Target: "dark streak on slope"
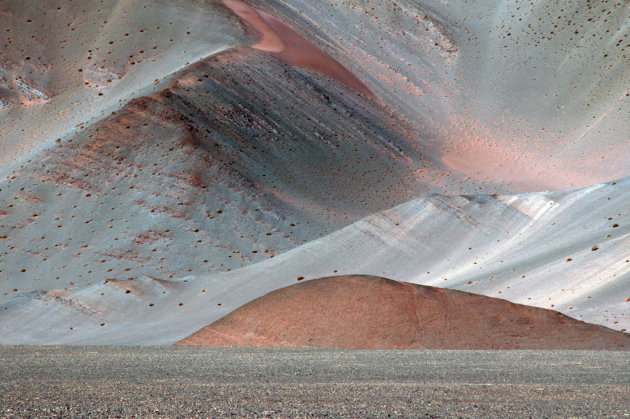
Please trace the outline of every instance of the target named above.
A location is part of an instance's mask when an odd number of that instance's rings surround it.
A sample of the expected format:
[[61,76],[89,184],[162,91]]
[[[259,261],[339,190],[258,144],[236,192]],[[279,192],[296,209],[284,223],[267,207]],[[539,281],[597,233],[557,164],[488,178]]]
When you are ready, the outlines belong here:
[[[17,169],[0,188],[1,201],[0,248],[7,256],[0,266],[0,300],[11,299],[14,280],[24,283],[17,292],[29,291],[29,287],[56,289],[98,282],[108,278],[127,279],[145,275],[165,279],[240,267],[272,256],[330,232],[364,216],[411,199],[431,187],[422,180],[434,181],[417,145],[407,142],[399,133],[402,123],[386,114],[374,103],[326,78],[289,67],[264,53],[244,47],[215,56],[181,74],[170,88],[156,95],[133,100],[124,109],[87,129],[78,128],[75,137],[41,154],[37,163]],[[417,173],[427,167],[424,176]]]

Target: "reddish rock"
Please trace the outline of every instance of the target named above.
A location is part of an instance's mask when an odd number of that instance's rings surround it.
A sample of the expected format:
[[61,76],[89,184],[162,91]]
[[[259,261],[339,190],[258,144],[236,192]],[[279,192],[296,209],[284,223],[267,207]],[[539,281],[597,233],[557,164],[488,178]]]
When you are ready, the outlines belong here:
[[574,319],[554,311],[511,303],[504,300],[453,290],[418,285],[370,276],[337,276],[302,282],[270,293],[243,306],[181,341],[176,345],[300,347],[359,349],[559,349],[592,350],[630,350],[630,335]]

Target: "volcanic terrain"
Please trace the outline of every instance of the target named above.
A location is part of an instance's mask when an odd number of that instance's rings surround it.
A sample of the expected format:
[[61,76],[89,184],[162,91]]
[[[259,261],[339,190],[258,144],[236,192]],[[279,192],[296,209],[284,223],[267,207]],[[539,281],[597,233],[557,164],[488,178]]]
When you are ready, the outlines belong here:
[[[0,263],[0,343],[166,345],[182,342],[207,344],[383,348],[543,348],[628,349],[626,330],[630,329],[630,29],[630,5],[626,2],[483,1],[335,0],[325,3],[300,0],[115,1],[103,0],[30,2],[7,0],[0,6]],[[332,328],[321,304],[333,306],[337,328]],[[418,319],[440,319],[429,327]],[[296,316],[308,316],[309,321],[290,322]],[[456,340],[453,333],[475,331]]]

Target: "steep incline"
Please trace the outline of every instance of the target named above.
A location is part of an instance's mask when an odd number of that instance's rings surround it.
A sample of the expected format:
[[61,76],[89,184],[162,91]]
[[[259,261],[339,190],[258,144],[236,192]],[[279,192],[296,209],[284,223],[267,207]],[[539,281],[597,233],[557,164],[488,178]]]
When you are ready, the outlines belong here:
[[364,0],[334,0],[324,3],[307,0],[251,0],[254,6],[272,14],[315,43],[353,72],[390,106],[414,124],[416,137],[435,140],[431,157],[442,160],[452,170],[459,171],[481,182],[499,183],[521,191],[573,188],[616,179],[630,174],[630,145],[627,134],[630,130],[630,2],[605,0],[564,2],[541,0],[518,2],[511,0],[453,0],[431,1],[399,0],[388,2]]

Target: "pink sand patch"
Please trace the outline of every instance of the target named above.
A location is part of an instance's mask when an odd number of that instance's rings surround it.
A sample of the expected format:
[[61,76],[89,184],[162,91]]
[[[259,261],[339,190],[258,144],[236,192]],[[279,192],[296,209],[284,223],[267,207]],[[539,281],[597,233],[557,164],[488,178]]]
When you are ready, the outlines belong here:
[[[559,190],[577,188],[610,181],[623,176],[624,172],[602,164],[602,161],[590,156],[571,157],[566,146],[559,146],[567,141],[559,137],[515,137],[499,135],[479,121],[471,120],[454,120],[452,125],[456,128],[451,135],[450,145],[442,147],[441,161],[449,168],[484,183],[495,183],[511,187],[519,191]],[[499,132],[509,132],[508,128]],[[507,123],[500,120],[501,125]]]
[[369,98],[374,98],[373,92],[358,78],[343,66],[282,22],[268,14],[251,7],[239,0],[222,0],[223,4],[238,16],[252,29],[256,32],[259,38],[257,42],[251,46],[256,49],[267,52],[290,66],[303,68],[314,71],[327,76]]
[[178,77],[177,83],[179,87],[184,88],[194,87],[196,85],[200,84],[200,83],[198,79],[195,75],[191,73],[179,78]]
[[551,190],[569,189],[588,186],[594,184],[604,182],[611,179],[590,172],[571,169],[566,167],[566,163],[554,158],[545,159],[537,153],[533,153],[494,144],[489,146],[487,145],[476,148],[470,147],[461,148],[457,151],[443,154],[441,159],[444,164],[454,170],[477,180],[488,183],[496,183],[510,186],[520,191]]

